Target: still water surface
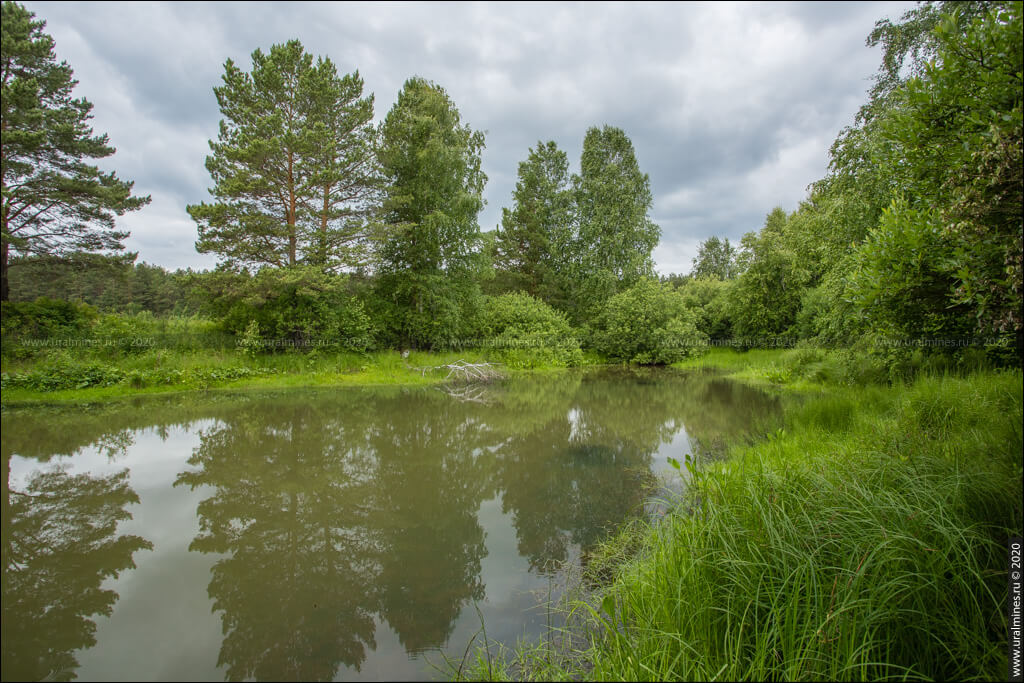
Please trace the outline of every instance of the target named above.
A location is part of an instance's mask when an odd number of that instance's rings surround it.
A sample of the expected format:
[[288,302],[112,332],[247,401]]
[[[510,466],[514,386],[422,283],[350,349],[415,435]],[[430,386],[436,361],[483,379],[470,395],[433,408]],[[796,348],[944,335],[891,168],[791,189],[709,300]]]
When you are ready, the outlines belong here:
[[625,518],[643,511],[653,475],[668,475],[667,458],[693,453],[712,458],[728,442],[771,427],[780,417],[779,399],[713,375],[668,371],[603,370],[524,379],[448,393],[436,388],[346,388],[140,399],[85,408],[4,409],[2,416],[3,514],[2,676],[4,680],[404,680],[437,678],[443,654],[459,659],[484,618],[489,639],[511,644],[542,632],[546,613],[537,607],[556,581],[559,563],[585,561],[588,552]]

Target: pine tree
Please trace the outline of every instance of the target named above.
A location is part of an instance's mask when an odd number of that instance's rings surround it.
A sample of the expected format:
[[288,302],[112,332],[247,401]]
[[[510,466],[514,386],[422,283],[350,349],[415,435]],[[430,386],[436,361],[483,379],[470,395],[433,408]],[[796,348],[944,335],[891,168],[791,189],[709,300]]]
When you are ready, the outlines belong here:
[[198,252],[220,254],[229,267],[315,265],[331,269],[359,266],[365,260],[367,215],[372,211],[379,182],[373,155],[372,97],[361,98],[363,83],[357,72],[340,78],[331,60],[321,57],[316,64],[297,39],[284,44],[272,46],[268,54],[252,52],[252,73],[243,72],[230,59],[226,62],[222,86],[213,88],[223,115],[218,140],[209,144],[213,153],[205,162],[215,184],[210,192],[217,201],[186,207],[199,228]]
[[503,209],[501,228],[496,237],[496,267],[510,275],[512,287],[520,289],[553,305],[560,303],[563,297],[559,280],[560,255],[566,244],[572,227],[573,202],[567,156],[552,140],[545,144],[538,141],[536,148],[530,150],[528,158],[519,165],[517,185],[513,194],[514,204],[512,209]]
[[306,261],[329,270],[357,268],[366,265],[373,247],[371,218],[381,201],[382,180],[376,158],[377,130],[372,124],[374,96],[362,97],[364,83],[357,71],[340,77],[330,60],[320,59],[310,75],[309,102],[309,124],[310,160],[313,165],[307,183],[309,192],[303,192],[305,207],[311,219],[307,239],[310,245]]
[[151,197],[132,197],[133,182],[123,181],[87,162],[115,154],[106,135],[94,135],[89,123],[93,105],[84,98],[74,99],[72,69],[66,62],[56,62],[53,38],[43,32],[46,22],[33,19],[36,15],[15,2],[4,2],[2,9],[2,52],[0,64],[2,114],[0,118],[0,165],[2,172],[2,268],[0,275],[0,300],[9,300],[8,266],[12,250],[15,255],[64,255],[72,252],[121,251],[128,232],[116,229],[115,217],[140,208],[149,202]]

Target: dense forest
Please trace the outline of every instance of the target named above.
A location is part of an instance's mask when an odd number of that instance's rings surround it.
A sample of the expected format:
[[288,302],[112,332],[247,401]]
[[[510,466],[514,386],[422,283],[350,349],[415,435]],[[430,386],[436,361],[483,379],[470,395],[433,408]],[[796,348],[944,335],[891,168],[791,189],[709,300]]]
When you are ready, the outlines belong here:
[[797,211],[767,210],[764,226],[733,244],[724,236],[706,236],[689,274],[656,276],[652,256],[661,232],[651,217],[652,189],[625,130],[603,124],[587,130],[576,168],[554,141],[538,141],[519,165],[515,191],[495,231],[481,231],[484,135],[466,125],[443,87],[420,77],[409,78],[382,122],[374,126],[374,102],[358,72],[341,74],[329,57],[309,55],[297,39],[254,52],[249,70],[228,60],[215,94],[223,117],[206,162],[212,200],[187,207],[198,228],[197,250],[220,258],[215,270],[169,272],[125,252],[115,216],[144,208],[150,198],[132,196],[132,184],[88,164],[114,151],[87,126],[92,104],[72,97],[72,67],[57,63],[44,23],[18,4],[4,3],[3,118],[3,280],[5,352],[17,339],[72,330],[94,333],[98,313],[202,318],[228,335],[270,348],[407,349],[440,350],[511,343],[538,348],[556,346],[555,363],[572,364],[588,349],[610,359],[658,364],[676,362],[713,344],[754,347],[802,344],[853,349],[869,354],[897,374],[923,357],[940,356],[953,363],[973,353],[998,364],[1020,363],[1022,263],[1021,2],[924,3],[895,22],[880,20],[866,42],[882,50],[882,62],[863,106],[831,146],[828,174],[814,183]]

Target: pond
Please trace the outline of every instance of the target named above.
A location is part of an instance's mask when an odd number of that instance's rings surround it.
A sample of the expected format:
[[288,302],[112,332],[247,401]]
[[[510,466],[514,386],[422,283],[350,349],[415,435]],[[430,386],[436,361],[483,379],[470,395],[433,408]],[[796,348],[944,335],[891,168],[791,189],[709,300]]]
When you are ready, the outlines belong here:
[[642,514],[652,492],[652,475],[668,475],[667,457],[716,457],[727,443],[766,430],[779,421],[781,402],[765,392],[705,373],[604,369],[517,379],[475,388],[336,388],[150,397],[75,408],[5,408],[2,415],[3,503],[2,675],[4,680],[405,680],[437,678],[444,654],[458,660],[484,620],[489,640],[507,643],[541,634],[548,616],[540,607],[564,564],[585,562],[588,552],[629,516]]

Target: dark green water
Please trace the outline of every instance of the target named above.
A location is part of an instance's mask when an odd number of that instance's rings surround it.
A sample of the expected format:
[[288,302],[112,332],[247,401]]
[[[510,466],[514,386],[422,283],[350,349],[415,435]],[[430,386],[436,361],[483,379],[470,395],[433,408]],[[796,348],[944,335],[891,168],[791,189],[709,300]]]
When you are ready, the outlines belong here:
[[86,408],[3,410],[1,440],[4,467],[3,532],[2,674],[4,680],[399,680],[436,678],[443,654],[459,659],[484,618],[489,639],[508,643],[540,633],[547,617],[537,606],[556,582],[558,563],[585,561],[588,551],[628,516],[643,513],[653,475],[667,475],[666,458],[698,453],[711,458],[729,441],[777,423],[781,405],[765,393],[709,375],[659,370],[637,372],[607,370],[514,381],[448,394],[438,389],[329,389],[142,399]]

